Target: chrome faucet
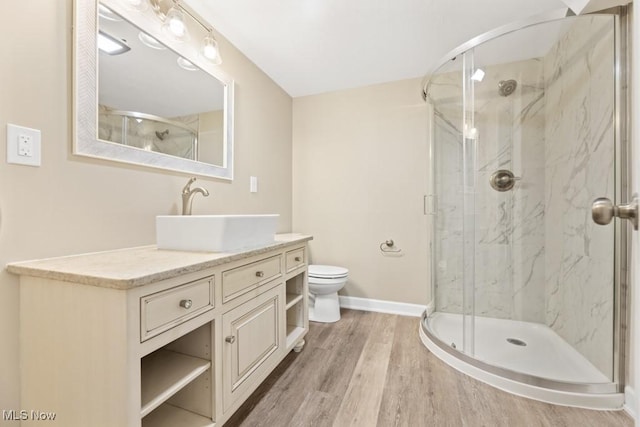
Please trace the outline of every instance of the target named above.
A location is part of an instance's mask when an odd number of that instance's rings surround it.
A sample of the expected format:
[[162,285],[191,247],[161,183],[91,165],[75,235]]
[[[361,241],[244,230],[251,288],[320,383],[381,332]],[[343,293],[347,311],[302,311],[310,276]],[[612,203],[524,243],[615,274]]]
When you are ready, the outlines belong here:
[[190,187],[193,182],[196,181],[196,177],[191,177],[182,191],[182,215],[191,215],[192,206],[193,198],[196,193],[201,193],[204,197],[209,196],[209,192],[205,189],[201,187],[197,187],[192,189]]

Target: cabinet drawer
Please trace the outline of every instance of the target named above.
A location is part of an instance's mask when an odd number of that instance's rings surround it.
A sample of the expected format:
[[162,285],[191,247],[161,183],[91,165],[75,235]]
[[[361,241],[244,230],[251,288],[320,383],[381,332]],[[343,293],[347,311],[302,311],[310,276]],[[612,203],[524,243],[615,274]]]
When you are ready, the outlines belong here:
[[304,248],[298,248],[300,249],[293,250],[286,253],[285,258],[285,268],[287,273],[295,269],[300,267],[305,264]]
[[213,292],[214,276],[206,278],[142,297],[140,301],[141,319],[141,342],[182,323],[214,307]]
[[281,256],[280,255],[269,258],[236,268],[222,273],[222,286],[223,302],[227,302],[261,285],[281,276]]

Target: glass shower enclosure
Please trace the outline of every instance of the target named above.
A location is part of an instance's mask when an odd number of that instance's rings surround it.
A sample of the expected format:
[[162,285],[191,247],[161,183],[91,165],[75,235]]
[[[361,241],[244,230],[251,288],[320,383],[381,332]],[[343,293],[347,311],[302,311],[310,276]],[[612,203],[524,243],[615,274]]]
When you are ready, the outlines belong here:
[[617,202],[626,196],[626,48],[626,8],[617,8],[609,13],[567,17],[561,11],[493,31],[456,49],[425,81],[424,92],[431,121],[432,269],[432,304],[421,323],[421,338],[430,349],[457,368],[467,364],[472,375],[505,389],[512,382],[514,392],[543,400],[571,405],[609,408],[622,406],[625,298],[626,283],[620,271],[626,256],[626,224],[596,225],[590,216],[593,199],[604,196]]

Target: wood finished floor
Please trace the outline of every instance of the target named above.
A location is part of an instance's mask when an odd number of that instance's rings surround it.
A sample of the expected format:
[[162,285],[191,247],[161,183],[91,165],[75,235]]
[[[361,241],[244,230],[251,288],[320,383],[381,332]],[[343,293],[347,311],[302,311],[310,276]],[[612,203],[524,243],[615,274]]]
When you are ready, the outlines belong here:
[[394,426],[418,427],[423,426],[509,426],[574,426],[578,427],[633,426],[633,420],[623,411],[595,411],[557,406],[531,400],[500,391],[455,371],[428,351],[419,340],[417,318],[349,310],[342,310],[342,320],[334,324],[312,323],[303,351],[298,354],[292,352],[224,426],[337,426],[379,427]]

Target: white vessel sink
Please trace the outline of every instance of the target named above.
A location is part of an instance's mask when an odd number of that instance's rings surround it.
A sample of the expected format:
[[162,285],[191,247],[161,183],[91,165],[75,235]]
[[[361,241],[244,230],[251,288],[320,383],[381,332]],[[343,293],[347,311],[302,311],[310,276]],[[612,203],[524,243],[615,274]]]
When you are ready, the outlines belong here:
[[232,252],[244,249],[257,247],[273,243],[279,215],[275,214],[268,215],[194,215],[156,216],[156,236],[158,249],[216,252]]

